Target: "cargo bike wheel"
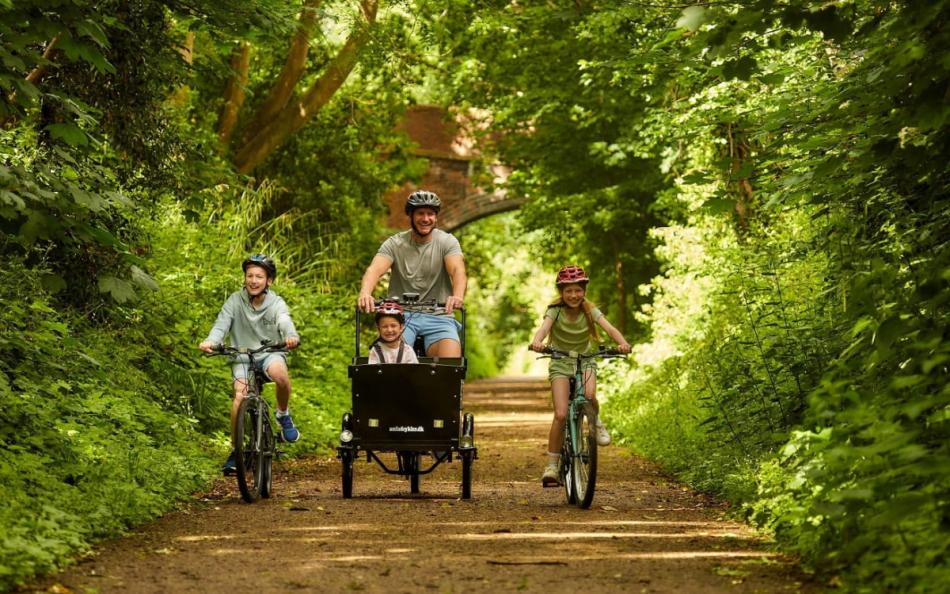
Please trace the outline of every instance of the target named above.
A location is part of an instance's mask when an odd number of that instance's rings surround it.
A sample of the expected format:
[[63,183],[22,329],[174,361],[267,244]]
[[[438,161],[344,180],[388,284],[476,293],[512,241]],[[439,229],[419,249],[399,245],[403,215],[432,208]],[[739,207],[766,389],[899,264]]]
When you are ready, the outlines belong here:
[[342,492],[343,498],[352,498],[353,492],[354,464],[355,452],[350,449],[341,449],[340,453],[340,457],[342,465]]
[[412,451],[401,451],[396,453],[399,466],[399,474],[409,477],[410,484],[410,493],[417,494],[420,492],[420,453]]
[[475,458],[474,439],[474,416],[470,413],[466,413],[463,418],[462,431],[462,435],[460,440],[459,457],[461,458],[462,466],[461,499],[466,500],[471,498],[472,476],[472,466]]

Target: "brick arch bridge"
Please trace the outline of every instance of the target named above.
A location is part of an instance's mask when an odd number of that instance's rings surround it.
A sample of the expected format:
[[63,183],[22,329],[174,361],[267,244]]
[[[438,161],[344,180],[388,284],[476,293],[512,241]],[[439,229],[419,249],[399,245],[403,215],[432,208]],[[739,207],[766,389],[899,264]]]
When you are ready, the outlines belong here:
[[[409,109],[401,127],[415,144],[414,155],[428,159],[429,167],[418,184],[407,183],[387,193],[385,199],[389,207],[388,226],[400,229],[408,228],[409,223],[404,211],[404,204],[407,196],[416,189],[430,190],[438,194],[444,203],[439,216],[439,228],[451,232],[467,224],[493,214],[514,210],[523,204],[524,198],[508,196],[504,191],[486,192],[473,184],[473,169],[478,154],[473,142],[442,107],[419,104]],[[491,175],[496,184],[507,179],[509,168],[499,165],[491,165],[485,174]]]

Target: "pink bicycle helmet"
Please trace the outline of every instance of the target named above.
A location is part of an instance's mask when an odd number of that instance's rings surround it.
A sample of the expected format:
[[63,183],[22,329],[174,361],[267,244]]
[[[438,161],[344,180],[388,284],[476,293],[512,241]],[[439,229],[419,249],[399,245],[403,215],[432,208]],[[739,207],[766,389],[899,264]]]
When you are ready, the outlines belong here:
[[573,265],[568,265],[561,268],[557,274],[556,285],[558,287],[569,284],[579,284],[586,285],[590,280],[586,273],[581,267]]
[[401,324],[405,324],[404,309],[400,304],[394,301],[386,300],[381,303],[376,310],[375,318],[377,323],[381,317],[386,316],[394,317],[399,320]]

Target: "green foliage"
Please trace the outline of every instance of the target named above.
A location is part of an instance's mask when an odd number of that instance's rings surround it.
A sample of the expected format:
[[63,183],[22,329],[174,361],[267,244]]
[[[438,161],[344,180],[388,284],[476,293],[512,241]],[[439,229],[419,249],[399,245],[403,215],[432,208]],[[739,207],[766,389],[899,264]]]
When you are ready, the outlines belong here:
[[551,275],[542,271],[533,258],[528,245],[532,241],[512,215],[502,215],[484,219],[461,229],[457,235],[464,249],[469,283],[466,299],[468,306],[470,378],[492,376],[505,367],[514,352],[530,342],[530,333],[539,321],[538,313],[551,298],[550,283],[544,280]]
[[474,3],[453,2],[428,24],[431,30],[453,53],[450,100],[457,105],[490,111],[484,139],[496,148],[500,160],[515,167],[505,190],[529,198],[520,218],[526,231],[544,231],[533,236],[541,262],[550,269],[574,262],[597,271],[597,282],[592,285],[592,299],[626,332],[639,330],[626,314],[642,305],[636,289],[658,272],[647,233],[664,218],[652,205],[654,196],[663,186],[659,159],[636,146],[631,139],[639,134],[636,123],[650,101],[626,88],[616,72],[604,73],[596,66],[605,60],[614,60],[618,45],[633,39],[637,33],[630,23],[606,23],[604,16],[582,4],[555,10],[545,3],[522,3],[486,10]]
[[[12,260],[0,271],[4,304],[0,337],[0,483],[5,505],[0,514],[0,587],[7,588],[33,573],[51,570],[65,557],[88,547],[93,540],[116,533],[163,512],[171,504],[204,483],[211,469],[209,441],[196,434],[194,421],[168,405],[175,399],[149,373],[150,366],[176,368],[175,358],[155,345],[148,326],[116,325],[107,333],[83,320],[82,316],[57,309],[42,286],[42,272],[24,268],[22,261]],[[153,321],[164,312],[151,312]]]
[[[404,102],[384,78],[371,76],[320,117],[323,134],[310,129],[270,163],[262,183],[244,188],[216,152],[214,124],[207,106],[224,76],[206,76],[214,59],[189,68],[178,50],[188,26],[202,39],[239,36],[284,44],[297,10],[268,0],[204,5],[143,1],[115,3],[0,2],[0,252],[4,257],[0,346],[0,494],[8,505],[0,514],[0,590],[61,565],[96,541],[164,512],[216,474],[229,442],[230,368],[223,360],[202,358],[196,348],[228,294],[241,286],[240,260],[250,251],[267,251],[276,257],[283,271],[276,289],[288,301],[304,342],[291,359],[294,413],[304,439],[284,450],[290,455],[325,448],[336,438],[340,416],[350,402],[346,369],[351,341],[352,288],[358,279],[358,258],[368,257],[376,245],[379,195],[403,173],[407,160],[391,128]],[[41,59],[44,46],[56,37],[59,50]],[[392,146],[392,159],[379,160],[377,146]],[[25,75],[40,64],[48,69],[30,83]]]
[[530,198],[522,220],[540,235],[538,256],[550,262],[570,257],[590,266],[596,278],[609,278],[617,263],[639,273],[622,278],[627,286],[643,283],[639,318],[651,335],[637,350],[637,366],[615,381],[626,388],[605,410],[628,443],[700,486],[744,503],[753,520],[774,531],[780,543],[853,591],[924,591],[945,589],[949,574],[939,561],[947,552],[947,405],[948,183],[948,156],[948,3],[859,0],[823,3],[757,1],[686,6],[635,3],[577,4],[554,8],[548,3],[451,3],[427,24],[455,61],[452,100],[492,113],[487,135],[496,140],[501,160],[518,168],[506,188]]

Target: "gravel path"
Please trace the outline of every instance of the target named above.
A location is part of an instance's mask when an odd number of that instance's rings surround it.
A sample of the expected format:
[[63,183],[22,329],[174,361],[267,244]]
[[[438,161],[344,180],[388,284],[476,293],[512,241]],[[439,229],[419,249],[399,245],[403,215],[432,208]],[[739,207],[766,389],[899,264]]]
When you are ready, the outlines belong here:
[[534,379],[503,379],[470,383],[465,387],[465,409],[475,414],[479,456],[474,465],[473,499],[459,501],[460,463],[445,464],[421,480],[421,494],[410,496],[408,480],[385,474],[374,464],[356,461],[353,500],[341,499],[340,464],[332,456],[280,462],[275,466],[275,497],[250,505],[241,503],[233,480],[219,480],[211,492],[197,495],[193,503],[123,538],[107,543],[66,571],[33,585],[25,591],[124,593],[208,592],[233,594],[271,592],[593,592],[819,592],[788,559],[770,552],[767,544],[744,525],[725,519],[725,506],[670,480],[652,465],[616,447],[602,448],[596,497],[590,511],[567,506],[562,488],[541,489],[540,480],[550,413],[547,383]]

